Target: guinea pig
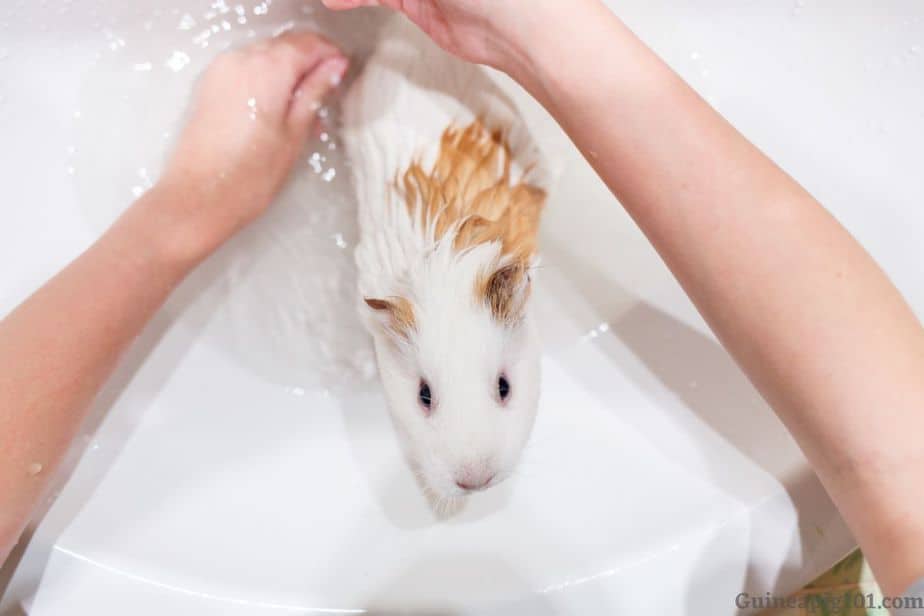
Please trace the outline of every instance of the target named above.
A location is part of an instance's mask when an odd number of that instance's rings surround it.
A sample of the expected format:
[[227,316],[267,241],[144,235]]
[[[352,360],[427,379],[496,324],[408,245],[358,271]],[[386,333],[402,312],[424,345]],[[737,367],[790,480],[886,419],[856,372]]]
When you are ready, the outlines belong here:
[[533,271],[537,262],[537,236],[547,191],[534,179],[542,165],[516,110],[481,68],[455,59],[401,19],[393,20],[344,100],[342,138],[348,152],[359,203],[360,238],[355,255],[359,273],[358,303],[361,317],[374,342],[379,372],[390,413],[422,485],[440,500],[450,500],[497,485],[512,474],[533,427],[539,398],[540,348],[529,310]]

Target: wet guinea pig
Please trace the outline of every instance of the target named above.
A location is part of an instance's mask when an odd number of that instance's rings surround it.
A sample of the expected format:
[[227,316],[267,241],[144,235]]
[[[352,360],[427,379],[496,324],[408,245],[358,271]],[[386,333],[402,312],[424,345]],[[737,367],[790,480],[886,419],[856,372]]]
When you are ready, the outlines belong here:
[[351,160],[360,213],[360,241],[355,253],[359,272],[359,309],[374,340],[379,370],[390,412],[421,480],[437,499],[451,499],[498,484],[512,473],[532,430],[539,397],[540,353],[529,307],[540,217],[546,193],[537,183],[541,162],[515,109],[480,67],[469,65],[446,54],[405,21],[397,18],[385,28],[381,41],[344,101],[343,138]]

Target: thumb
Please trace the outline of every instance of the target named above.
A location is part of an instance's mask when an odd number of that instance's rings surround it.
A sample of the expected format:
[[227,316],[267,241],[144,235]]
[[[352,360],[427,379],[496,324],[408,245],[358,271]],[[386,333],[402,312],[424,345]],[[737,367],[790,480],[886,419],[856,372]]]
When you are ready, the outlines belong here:
[[292,94],[292,101],[289,116],[289,122],[292,129],[302,133],[307,134],[324,97],[333,89],[339,85],[349,66],[349,60],[345,57],[338,55],[326,59],[321,62],[305,75]]

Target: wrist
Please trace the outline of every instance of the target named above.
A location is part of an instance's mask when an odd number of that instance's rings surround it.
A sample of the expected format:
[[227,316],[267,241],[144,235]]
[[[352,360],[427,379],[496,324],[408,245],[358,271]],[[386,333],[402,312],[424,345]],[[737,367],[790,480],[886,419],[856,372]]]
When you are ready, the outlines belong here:
[[117,223],[134,244],[130,250],[152,260],[183,277],[223,243],[225,238],[203,219],[200,213],[205,208],[201,207],[201,200],[209,198],[200,192],[161,182],[156,185],[136,202]]
[[623,31],[628,32],[615,14],[599,0],[577,0],[567,3],[553,0],[540,11],[530,12],[530,16],[517,26],[517,35],[512,37],[514,50],[502,69],[552,112],[558,97],[569,95],[574,88],[579,88],[599,77],[602,70],[615,72],[618,67],[609,60],[619,56],[619,38]]

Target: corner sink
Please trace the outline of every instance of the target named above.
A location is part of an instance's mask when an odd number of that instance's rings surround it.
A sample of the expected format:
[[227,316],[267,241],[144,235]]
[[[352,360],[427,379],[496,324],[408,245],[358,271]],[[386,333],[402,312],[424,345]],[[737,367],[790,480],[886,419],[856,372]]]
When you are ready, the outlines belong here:
[[[472,499],[452,517],[432,511],[403,460],[376,383],[368,343],[352,314],[354,206],[349,189],[349,164],[338,145],[336,100],[328,107],[287,192],[268,216],[236,239],[189,279],[139,340],[98,402],[56,494],[0,576],[0,613],[177,615],[413,613],[426,614],[623,614],[645,605],[650,613],[694,616],[736,614],[735,595],[786,595],[827,569],[854,547],[854,541],[794,442],[715,339],[639,231],[550,118],[502,75],[491,75],[518,103],[557,176],[543,230],[543,264],[535,304],[545,343],[543,395],[533,440],[515,478]],[[384,11],[329,14],[316,1],[71,0],[13,4],[0,10],[0,263],[0,312],[5,313],[89,244],[121,210],[156,179],[197,74],[221,49],[292,28],[317,28],[352,52],[357,66],[372,48]],[[924,218],[920,147],[924,130],[924,5],[906,0],[772,0],[768,2],[619,0],[618,13],[724,115],[818,196],[876,257],[920,315],[924,314]]]

